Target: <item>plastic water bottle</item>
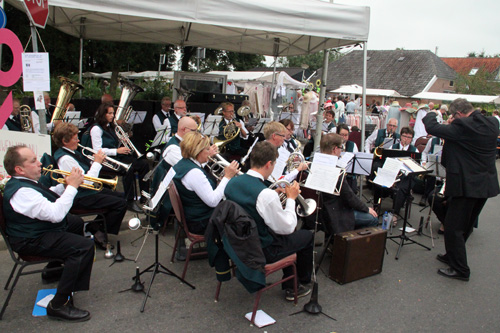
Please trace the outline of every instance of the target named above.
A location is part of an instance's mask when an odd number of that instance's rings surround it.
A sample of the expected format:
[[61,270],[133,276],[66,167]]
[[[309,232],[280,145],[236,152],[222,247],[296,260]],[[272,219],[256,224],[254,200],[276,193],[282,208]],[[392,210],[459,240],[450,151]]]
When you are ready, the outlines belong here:
[[390,225],[389,218],[389,216],[386,210],[383,215],[382,225],[382,229],[385,230],[389,229]]

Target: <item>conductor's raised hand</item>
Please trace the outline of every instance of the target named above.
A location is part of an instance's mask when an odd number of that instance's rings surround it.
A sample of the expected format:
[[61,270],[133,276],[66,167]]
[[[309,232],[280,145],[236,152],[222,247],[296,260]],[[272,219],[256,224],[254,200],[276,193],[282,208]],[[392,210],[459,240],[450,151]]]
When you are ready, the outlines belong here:
[[70,174],[64,178],[67,185],[77,188],[83,183],[84,179],[83,173],[81,169],[74,167],[73,167]]
[[290,186],[286,186],[285,189],[285,191],[287,198],[291,199],[296,200],[301,191],[300,192],[300,187],[298,183],[295,180]]
[[234,177],[240,170],[239,165],[237,161],[232,161],[229,165],[224,168],[224,177],[230,179]]

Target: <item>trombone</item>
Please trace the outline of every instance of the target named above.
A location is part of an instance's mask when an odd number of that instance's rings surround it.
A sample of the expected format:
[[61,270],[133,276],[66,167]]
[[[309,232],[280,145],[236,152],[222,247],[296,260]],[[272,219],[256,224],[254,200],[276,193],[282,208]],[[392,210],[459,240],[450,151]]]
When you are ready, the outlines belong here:
[[[209,157],[209,161],[213,163],[209,167],[212,175],[219,181],[221,181],[224,176],[224,168],[230,164],[228,161],[223,158],[220,154],[215,154],[215,158],[211,157]],[[239,171],[236,175],[243,175],[243,172]]]
[[31,114],[31,108],[27,105],[22,105],[21,104],[19,113],[22,130],[24,132],[32,133],[34,132],[33,127],[33,122]]
[[[113,191],[116,189],[118,178],[118,176],[112,179],[108,179],[96,178],[88,176],[84,176],[84,180],[89,181],[94,183],[92,184],[83,183],[78,187],[80,187],[96,191],[101,191],[103,188],[103,184],[107,185],[111,187]],[[61,184],[66,184],[65,178],[56,178],[54,174],[65,176],[69,176],[70,172],[57,169],[53,169],[53,165],[49,165],[47,168],[43,167],[43,171],[45,171],[45,175],[50,172],[50,177],[55,181]]]
[[[118,161],[108,156],[106,156],[105,160],[101,164],[115,171],[117,171],[121,168],[122,168],[126,171],[130,170],[131,164],[126,164]],[[97,153],[97,151],[88,147],[78,144],[78,147],[80,147],[83,155],[89,159],[93,161],[94,161],[94,159],[93,155]],[[91,154],[85,153],[85,151],[88,151],[93,154]]]

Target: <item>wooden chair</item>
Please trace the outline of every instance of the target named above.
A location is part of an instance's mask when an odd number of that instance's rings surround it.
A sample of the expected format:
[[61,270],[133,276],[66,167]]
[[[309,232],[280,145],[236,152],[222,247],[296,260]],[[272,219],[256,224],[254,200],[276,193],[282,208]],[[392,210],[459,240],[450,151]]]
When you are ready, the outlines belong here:
[[190,243],[183,271],[181,278],[184,279],[186,274],[188,265],[191,258],[192,257],[206,256],[208,253],[205,251],[201,252],[193,253],[193,249],[194,245],[201,243],[206,241],[204,235],[199,235],[191,233],[188,229],[186,221],[182,203],[180,197],[176,188],[172,181],[169,188],[169,194],[173,209],[177,220],[181,225],[178,229],[176,234],[174,247],[172,253],[171,262],[174,262],[175,253],[176,253],[179,240],[180,240],[182,227]]
[[359,152],[361,148],[361,132],[351,132],[349,135],[349,141],[351,141],[355,143],[357,146]]
[[[294,280],[294,304],[297,305],[297,272],[295,263],[297,258],[296,254],[293,254],[273,263],[265,265],[265,277],[266,277],[287,267],[292,267],[294,274],[273,283],[259,290],[256,294],[251,320],[251,323],[255,325],[255,319],[262,293],[275,286],[292,279]],[[221,281],[218,281],[215,297],[215,302],[218,302],[222,283]]]
[[[18,254],[14,252],[10,245],[6,231],[6,224],[3,209],[3,197],[0,193],[0,232],[4,240],[11,257],[14,262],[14,266],[12,269],[4,289],[9,290],[8,295],[4,303],[0,312],[0,320],[1,320],[10,300],[18,281],[21,276],[44,272],[54,271],[60,269],[59,267],[55,268],[40,268],[27,271],[23,271],[27,267],[42,264],[46,264],[55,260],[52,258],[37,256],[33,256]],[[18,266],[19,266],[12,284],[9,289],[10,284]]]
[[427,136],[423,136],[416,139],[418,140],[415,141],[415,145],[414,145],[420,153],[424,150],[427,143],[430,138],[426,137]]

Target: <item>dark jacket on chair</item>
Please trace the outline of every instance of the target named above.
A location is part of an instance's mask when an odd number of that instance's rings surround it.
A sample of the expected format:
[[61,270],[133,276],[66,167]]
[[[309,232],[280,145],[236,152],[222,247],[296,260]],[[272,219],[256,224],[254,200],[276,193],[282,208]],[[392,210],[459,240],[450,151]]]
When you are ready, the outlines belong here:
[[216,268],[217,277],[219,281],[226,281],[230,279],[230,273],[229,258],[236,266],[236,276],[249,292],[253,293],[265,287],[265,280],[264,267],[266,263],[265,257],[263,253],[255,221],[237,204],[229,200],[225,200],[217,206],[212,214],[208,225],[205,234],[209,256],[209,262],[211,266]]

